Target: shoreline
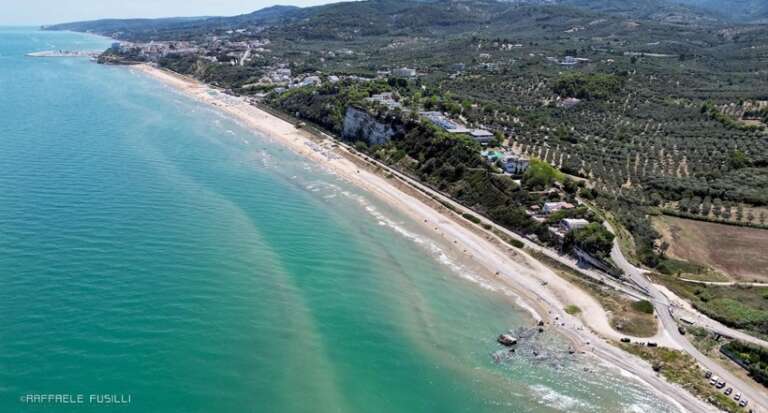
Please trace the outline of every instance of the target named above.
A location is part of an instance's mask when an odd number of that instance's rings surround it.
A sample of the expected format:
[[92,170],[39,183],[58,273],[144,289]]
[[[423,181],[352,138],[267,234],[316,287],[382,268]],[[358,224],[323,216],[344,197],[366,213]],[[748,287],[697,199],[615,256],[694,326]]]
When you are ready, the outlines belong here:
[[[375,171],[370,162],[329,137],[317,136],[236,97],[226,95],[214,88],[192,79],[165,70],[142,64],[128,67],[160,82],[197,101],[214,106],[243,124],[288,148],[298,154],[314,161],[340,178],[354,185],[408,216],[441,242],[446,242],[463,264],[476,268],[484,267],[483,278],[502,285],[514,294],[518,306],[532,315],[534,319],[546,322],[554,331],[570,341],[577,351],[592,355],[602,361],[636,377],[656,393],[684,411],[717,411],[714,407],[698,399],[680,387],[660,379],[648,364],[610,344],[608,340],[618,341],[621,336],[611,328],[605,310],[586,292],[579,289],[521,250],[513,248],[496,237],[482,231],[461,218],[402,179],[388,179]],[[571,304],[577,305],[583,311],[578,317],[566,314],[564,307]]]

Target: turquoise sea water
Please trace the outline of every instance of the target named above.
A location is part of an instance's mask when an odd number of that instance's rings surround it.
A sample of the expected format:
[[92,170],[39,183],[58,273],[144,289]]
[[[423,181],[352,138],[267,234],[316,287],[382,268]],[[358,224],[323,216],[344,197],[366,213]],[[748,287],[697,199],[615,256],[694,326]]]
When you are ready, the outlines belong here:
[[[85,59],[24,57],[27,52],[54,49],[102,49],[109,41],[81,34],[40,32],[26,29],[0,29],[0,412],[416,412],[630,412],[675,410],[634,380],[590,359],[565,356],[566,343],[548,333],[525,342],[516,356],[498,364],[491,355],[500,349],[493,340],[499,332],[532,324],[509,296],[476,282],[453,263],[406,218],[265,137],[252,134],[224,116],[126,68],[99,66]],[[83,405],[22,402],[29,394],[84,394]],[[131,399],[123,405],[89,403],[90,394],[118,394]]]

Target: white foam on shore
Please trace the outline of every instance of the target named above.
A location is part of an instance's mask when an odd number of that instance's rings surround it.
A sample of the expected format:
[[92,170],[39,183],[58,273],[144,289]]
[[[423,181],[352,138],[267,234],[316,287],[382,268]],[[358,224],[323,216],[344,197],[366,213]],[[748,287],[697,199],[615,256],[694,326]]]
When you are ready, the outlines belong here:
[[443,248],[433,241],[427,238],[410,231],[403,226],[388,218],[375,207],[368,202],[365,197],[358,195],[354,195],[346,191],[341,191],[342,194],[360,203],[366,211],[377,220],[378,225],[387,227],[407,239],[423,247],[440,263],[462,278],[474,283],[487,290],[491,291],[498,292],[499,288],[489,283],[479,276],[473,273],[450,257]]
[[644,403],[634,403],[630,405],[626,405],[622,408],[624,413],[643,413],[650,412],[654,411],[654,407]]
[[594,410],[594,407],[588,403],[578,399],[558,392],[551,388],[540,384],[530,386],[530,388],[536,395],[540,404],[544,404],[549,407],[564,411],[569,411],[578,408],[588,410]]

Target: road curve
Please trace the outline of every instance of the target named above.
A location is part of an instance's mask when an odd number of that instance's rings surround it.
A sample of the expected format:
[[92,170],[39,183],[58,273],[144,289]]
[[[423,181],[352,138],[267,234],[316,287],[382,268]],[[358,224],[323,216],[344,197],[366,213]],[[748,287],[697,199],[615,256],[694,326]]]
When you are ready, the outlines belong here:
[[[737,377],[719,364],[702,353],[691,344],[678,330],[678,325],[672,314],[672,306],[668,297],[664,294],[645,276],[643,272],[628,261],[620,250],[618,241],[614,239],[614,243],[611,253],[611,258],[618,267],[623,270],[628,277],[641,288],[649,292],[657,314],[666,333],[681,349],[695,358],[698,363],[727,382],[727,386],[734,387],[734,392],[740,391],[746,399],[750,401],[750,407],[756,412],[768,412],[768,394],[762,386],[753,382],[746,382]],[[605,224],[612,230],[610,224]]]

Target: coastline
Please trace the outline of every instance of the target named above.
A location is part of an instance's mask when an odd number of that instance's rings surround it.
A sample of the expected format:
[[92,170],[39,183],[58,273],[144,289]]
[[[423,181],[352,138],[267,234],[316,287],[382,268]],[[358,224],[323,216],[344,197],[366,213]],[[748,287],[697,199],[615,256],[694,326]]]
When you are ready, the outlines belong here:
[[[606,312],[589,294],[575,287],[523,251],[515,249],[457,216],[402,180],[385,178],[368,165],[367,161],[329,138],[318,137],[246,102],[242,99],[226,95],[198,81],[147,65],[136,65],[129,68],[149,76],[198,101],[214,106],[250,128],[278,142],[298,154],[317,162],[340,178],[353,184],[400,211],[422,225],[424,229],[453,247],[453,253],[469,266],[484,268],[483,277],[503,285],[515,294],[519,306],[530,313],[534,319],[546,322],[549,327],[569,340],[577,351],[593,354],[596,358],[631,374],[682,409],[688,411],[716,411],[713,407],[697,399],[678,386],[663,381],[647,364],[610,344],[606,340],[617,340],[622,336],[611,329]],[[576,305],[583,310],[580,316],[569,315],[563,309],[570,304]]]

